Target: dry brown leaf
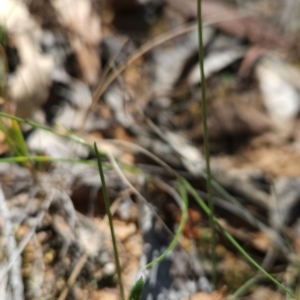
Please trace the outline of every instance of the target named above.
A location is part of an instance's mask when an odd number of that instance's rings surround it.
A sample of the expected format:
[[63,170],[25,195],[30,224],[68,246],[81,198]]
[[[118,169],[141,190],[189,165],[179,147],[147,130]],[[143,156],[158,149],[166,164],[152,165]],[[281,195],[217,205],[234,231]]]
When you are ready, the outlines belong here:
[[5,136],[3,132],[1,130],[0,132],[0,155],[4,153],[9,150],[9,148],[6,142],[5,141]]
[[266,54],[268,50],[267,49],[260,46],[254,46],[250,48],[246,53],[239,69],[238,75],[243,78],[244,78],[248,77],[251,73],[253,69],[254,64],[260,59],[262,55]]
[[116,237],[122,242],[126,240],[135,233],[137,229],[135,224],[133,223],[126,223],[122,221],[114,220],[114,225]]
[[92,1],[82,0],[53,0],[52,3],[58,14],[62,26],[68,30],[70,42],[76,54],[83,76],[83,80],[90,84],[95,84],[97,80],[100,67],[100,60],[97,51],[97,47],[102,39],[100,18],[94,11],[92,5]]
[[255,287],[257,288],[253,289],[253,293],[249,298],[247,297],[249,300],[262,300],[260,299],[269,300],[281,300],[285,299],[285,296],[281,294],[266,287]]
[[126,250],[130,255],[130,257],[134,257],[139,259],[143,252],[143,239],[140,233],[135,234],[137,235],[132,236],[125,242],[124,246],[126,249]]
[[92,298],[90,299],[96,300],[100,300],[98,299],[105,300],[118,300],[120,299],[119,294],[116,290],[110,289],[103,289],[94,293]]
[[114,138],[127,141],[129,142],[133,142],[134,141],[132,137],[128,135],[128,134],[124,128],[118,125],[114,128]]
[[11,39],[18,52],[20,59],[20,64],[11,78],[8,86],[9,90],[10,98],[18,104],[16,114],[21,117],[32,119],[34,111],[42,105],[47,98],[48,92],[48,88],[51,83],[51,77],[54,66],[53,59],[48,55],[42,53],[40,47],[41,28],[37,22],[33,19],[24,3],[14,0],[0,0],[0,25],[4,27]]
[[265,251],[267,251],[271,246],[272,248],[272,242],[269,236],[263,232],[258,232],[252,235],[252,241],[255,247],[260,250]]
[[254,149],[250,147],[242,150],[239,155],[240,159],[237,161],[239,168],[256,168],[261,170],[273,178],[286,176],[291,177],[295,177],[300,176],[300,170],[299,165],[295,162],[299,161],[300,157],[299,153],[291,150],[286,147],[282,146],[275,145],[271,146],[258,147]]
[[[123,242],[125,241],[132,236],[137,232],[137,228],[135,224],[133,223],[128,223],[123,221],[117,220],[115,220],[113,221],[116,238],[121,242]],[[100,227],[101,232],[105,232],[109,237],[110,233],[110,227],[108,223],[109,222],[105,222],[101,221],[99,224],[97,221],[98,225],[99,229]],[[96,222],[95,220],[93,221]]]
[[297,235],[296,237],[295,235],[293,245],[295,250],[298,255],[300,255],[300,239]]
[[272,129],[272,123],[270,119],[260,111],[253,107],[240,101],[228,100],[230,101],[218,101],[212,105],[209,111],[209,122],[210,138],[213,140],[221,140],[225,138],[232,137],[234,138],[243,137],[243,138],[261,134]]

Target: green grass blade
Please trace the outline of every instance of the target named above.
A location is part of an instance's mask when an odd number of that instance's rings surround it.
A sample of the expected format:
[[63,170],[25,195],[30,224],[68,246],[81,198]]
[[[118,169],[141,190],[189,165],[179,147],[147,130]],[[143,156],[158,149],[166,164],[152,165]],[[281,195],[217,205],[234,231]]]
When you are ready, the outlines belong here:
[[212,213],[210,209],[201,198],[193,188],[190,184],[189,182],[182,178],[182,180],[187,190],[194,198],[207,215],[212,217],[213,221],[218,227],[222,232],[223,234],[240,253],[257,269],[267,278],[277,286],[285,292],[295,299],[297,299],[297,297],[289,290],[283,285],[279,282],[270,274],[261,267],[243,248],[235,239],[232,235],[225,230],[220,224],[217,218],[213,216],[212,215]]
[[136,282],[129,295],[128,300],[140,300],[142,295],[142,291],[144,286],[144,281],[142,277],[141,276],[137,282]]
[[173,238],[171,242],[165,251],[157,258],[151,262],[147,264],[144,268],[150,268],[154,265],[161,262],[161,261],[165,259],[168,254],[172,251],[177,244],[186,223],[188,215],[188,201],[187,192],[185,187],[179,180],[178,183],[178,187],[181,197],[183,201],[182,204],[183,204],[181,210],[182,210],[180,222],[174,237]]
[[0,158],[0,164],[3,163],[22,163],[30,161],[30,162],[45,163],[65,162],[70,163],[77,163],[95,165],[95,161],[90,160],[86,159],[66,158],[62,157],[50,157],[42,155],[38,155],[40,156],[17,156]]
[[0,44],[3,46],[7,45],[6,44],[6,34],[5,29],[1,24],[0,26]]
[[246,294],[250,288],[254,286],[260,280],[262,275],[259,274],[251,278],[247,281],[241,286],[239,288],[230,298],[230,300],[237,300]]
[[59,132],[52,128],[48,126],[44,125],[28,120],[18,117],[2,112],[0,112],[0,117],[8,118],[8,119],[17,121],[19,123],[23,123],[28,125],[34,128],[36,128],[49,132],[53,133],[54,135],[62,137],[73,141],[91,148],[92,150],[93,148],[92,144],[90,144],[83,138],[79,136],[75,133],[70,131],[64,130],[67,131],[63,133]]
[[197,0],[198,27],[199,54],[200,72],[201,78],[202,114],[202,121],[204,141],[204,148],[206,165],[207,179],[207,187],[208,199],[209,207],[211,212],[210,219],[210,225],[212,232],[211,252],[212,262],[212,275],[213,283],[216,287],[216,252],[215,229],[215,225],[213,221],[214,211],[214,207],[212,193],[212,187],[211,183],[212,179],[210,165],[210,158],[209,135],[207,123],[207,116],[206,93],[206,86],[204,68],[204,53],[203,38],[202,34],[203,30],[202,25],[202,17],[201,0]]
[[103,169],[99,153],[96,142],[95,141],[94,146],[95,152],[97,157],[99,173],[102,185],[102,187],[104,199],[106,210],[109,222],[114,252],[116,266],[119,283],[121,298],[123,300],[125,300],[125,296],[123,284],[122,282],[121,269],[119,258],[117,245],[112,216],[110,209],[110,204],[108,196]]
[[[238,243],[229,233],[222,229],[216,218],[214,217],[209,208],[193,188],[184,178],[179,178],[179,187],[182,199],[187,202],[187,197],[186,192],[189,192],[196,200],[208,216],[212,216],[213,221],[220,229],[229,240],[250,263],[254,266],[264,275],[293,298],[297,299],[297,297],[289,290],[281,284],[261,267],[256,263]],[[78,143],[83,144],[91,148],[94,148],[90,144],[83,139],[76,135],[71,133],[69,134],[64,134],[56,132],[55,130],[49,127],[4,113],[0,111],[0,116],[8,118],[16,121],[21,123],[25,123],[35,128],[39,128],[53,133],[54,134],[74,141]],[[72,162],[72,159],[56,158],[48,158],[44,156],[21,156],[19,157],[4,158],[0,159],[0,163],[7,162],[13,162],[38,161],[42,162],[57,161],[61,161]],[[103,178],[103,191],[107,196],[107,193],[103,171],[101,162],[99,156],[99,151],[96,145],[94,145],[98,160],[98,165],[100,176],[100,178]],[[103,198],[107,200],[106,204],[108,208],[107,212],[111,217],[109,206],[108,196]],[[222,188],[216,182],[217,186],[214,188]],[[112,232],[112,236],[115,236],[113,230]],[[112,217],[109,219],[112,224]],[[78,160],[78,162],[83,162],[83,160]],[[102,177],[100,171],[102,169]],[[180,231],[176,231],[179,235]],[[114,255],[118,255],[116,251]],[[120,288],[121,286],[121,280],[120,282]],[[177,243],[178,237],[176,241]],[[113,229],[113,223],[112,226]],[[120,273],[120,267],[119,270]]]
[[9,140],[12,141],[12,146],[11,144],[12,149],[11,150],[16,153],[15,154],[19,156],[29,156],[28,148],[19,125],[17,121],[13,120],[12,121],[12,125],[8,130],[7,132]]
[[14,155],[23,156],[28,156],[28,153],[27,146],[17,121],[13,120],[12,121],[12,125],[10,129],[6,124],[5,124],[1,118],[0,119],[0,131],[2,131],[5,137],[5,141],[6,141],[11,151]]
[[[13,155],[20,156],[24,156],[29,157],[29,153],[26,142],[18,122],[15,120],[11,120],[11,122],[10,126],[6,125],[6,124],[0,117],[0,130],[4,133],[5,139],[9,147],[10,151]],[[29,159],[27,161],[22,163],[28,168],[31,169],[32,165]]]

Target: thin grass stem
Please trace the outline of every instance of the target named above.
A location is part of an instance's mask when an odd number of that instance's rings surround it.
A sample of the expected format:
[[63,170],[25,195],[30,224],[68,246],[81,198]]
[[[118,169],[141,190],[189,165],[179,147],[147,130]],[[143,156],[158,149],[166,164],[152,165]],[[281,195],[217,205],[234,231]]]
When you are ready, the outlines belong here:
[[84,159],[71,158],[57,157],[50,157],[42,155],[40,156],[17,156],[0,158],[0,164],[3,163],[22,163],[30,161],[32,162],[39,163],[48,163],[61,162],[74,163],[91,164],[95,164],[95,161]]
[[112,215],[110,209],[110,205],[105,180],[103,169],[99,153],[96,142],[94,142],[94,147],[97,158],[98,164],[99,173],[102,185],[102,187],[104,199],[107,215],[109,220],[110,230],[111,233],[114,252],[116,266],[119,284],[121,299],[125,300],[125,295],[124,290],[121,273],[121,268],[120,264],[118,251],[116,238],[114,228]]
[[235,239],[234,237],[223,228],[216,217],[212,215],[212,213],[210,209],[189,183],[184,179],[182,179],[183,183],[184,183],[187,190],[194,198],[196,201],[208,216],[212,217],[212,221],[217,225],[219,229],[223,234],[230,242],[248,261],[267,278],[277,286],[293,298],[298,299],[293,293],[282,284],[279,282],[270,274],[253,259],[243,248]]
[[159,263],[166,258],[169,253],[173,250],[178,243],[178,241],[182,233],[188,217],[188,201],[187,192],[185,187],[179,180],[178,184],[178,188],[180,193],[180,195],[183,201],[182,206],[182,212],[179,225],[177,229],[174,237],[169,245],[165,251],[157,258],[151,262],[147,264],[144,268],[147,269],[151,268],[155,264]]
[[201,81],[201,92],[202,100],[201,98],[202,108],[202,122],[204,137],[204,148],[206,165],[207,179],[207,187],[208,199],[209,207],[211,212],[210,217],[210,226],[212,231],[211,248],[212,270],[212,280],[215,287],[216,285],[216,244],[215,229],[215,225],[213,221],[214,213],[214,209],[212,193],[212,179],[210,165],[210,157],[209,136],[207,122],[207,116],[206,93],[206,87],[204,69],[204,55],[203,36],[202,32],[203,30],[202,21],[202,17],[201,0],[197,0],[198,25],[199,54],[200,69]]
[[231,300],[236,300],[240,298],[246,294],[250,288],[254,286],[260,280],[262,276],[263,275],[259,274],[251,278],[247,281],[241,286],[238,289],[232,296],[230,299]]

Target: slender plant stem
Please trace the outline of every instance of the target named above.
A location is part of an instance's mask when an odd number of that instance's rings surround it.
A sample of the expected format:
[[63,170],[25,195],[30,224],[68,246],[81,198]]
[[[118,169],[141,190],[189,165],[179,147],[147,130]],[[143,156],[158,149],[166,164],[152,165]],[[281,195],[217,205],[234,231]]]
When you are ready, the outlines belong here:
[[236,300],[240,298],[247,293],[249,289],[255,285],[261,279],[262,275],[260,274],[257,275],[251,278],[240,287],[239,288],[233,295],[230,299],[231,300]]
[[[82,137],[76,134],[75,132],[69,131],[66,129],[62,132],[54,129],[48,126],[44,125],[28,120],[6,113],[2,112],[0,112],[0,117],[2,117],[17,121],[19,123],[27,124],[34,128],[38,128],[45,131],[50,132],[55,135],[58,136],[68,139],[88,147],[92,150],[93,150],[93,145],[88,142]],[[102,151],[101,154],[103,154]]]
[[117,272],[119,283],[121,298],[123,300],[125,300],[125,296],[123,284],[122,282],[121,269],[118,252],[117,244],[116,239],[113,222],[112,215],[110,209],[110,205],[105,181],[103,169],[99,153],[96,142],[94,142],[94,147],[97,158],[100,177],[102,183],[102,187],[105,205],[107,214],[109,221],[110,229],[114,251],[115,260]]
[[262,267],[251,257],[235,239],[235,238],[222,227],[218,220],[212,213],[210,209],[205,203],[202,199],[193,188],[186,180],[182,178],[182,181],[185,185],[187,191],[193,196],[196,201],[204,211],[205,213],[211,217],[212,217],[212,221],[217,225],[219,229],[223,234],[230,242],[248,261],[267,278],[281,289],[287,293],[294,299],[298,299],[291,291],[278,281]]
[[165,251],[157,258],[151,262],[147,264],[144,268],[147,269],[151,268],[155,264],[159,263],[166,258],[169,253],[173,250],[178,243],[178,241],[182,233],[188,217],[188,201],[187,192],[185,186],[179,180],[178,182],[178,188],[180,192],[180,195],[182,199],[183,203],[182,208],[182,212],[180,222],[178,228],[174,237],[169,245]]
[[[5,78],[3,78],[3,82],[0,82],[0,95],[3,99],[7,100],[7,89],[5,83],[6,81],[6,77],[9,71],[8,61],[7,57],[6,52],[3,46],[0,43],[0,56],[1,56],[4,63],[4,68]],[[1,40],[1,36],[0,37]],[[0,30],[1,31],[1,28]],[[1,33],[0,34],[1,35]]]
[[[280,283],[257,263],[251,257],[239,244],[219,223],[218,219],[214,216],[212,211],[199,196],[195,190],[184,178],[180,176],[167,165],[152,154],[141,147],[130,143],[125,144],[133,146],[153,159],[164,167],[179,179],[184,185],[186,189],[195,199],[212,221],[223,233],[227,238],[244,257],[265,276],[293,298],[298,299],[293,293]],[[95,150],[97,155],[99,172],[103,187],[104,198],[110,225],[114,248],[117,270],[119,278],[121,294],[123,299],[124,300],[124,291],[121,279],[121,270],[119,261],[115,235],[114,232],[111,213],[109,207],[109,201],[101,161],[99,155],[99,150],[94,142],[94,147],[82,138],[72,133],[66,134],[59,133],[49,127],[4,113],[0,111],[0,116],[8,118],[23,123],[27,123],[33,127],[48,131],[60,136],[73,140],[73,141],[87,146]],[[42,156],[23,156],[21,157],[5,158],[0,160],[0,162],[21,162],[30,160],[39,162],[56,161],[61,161],[72,162],[77,160],[60,158],[52,158],[48,159]],[[87,163],[85,160],[78,160],[78,162]],[[186,199],[185,193],[182,193],[182,198]]]
[[203,37],[202,30],[203,32],[202,23],[202,17],[201,0],[197,0],[198,24],[199,53],[200,71],[201,78],[202,112],[202,123],[204,135],[204,148],[206,164],[207,180],[207,187],[208,199],[209,207],[211,212],[210,217],[210,225],[212,232],[211,248],[212,266],[212,275],[213,283],[216,287],[216,254],[215,250],[216,246],[215,229],[215,225],[213,220],[214,214],[214,209],[212,193],[212,184],[211,186],[212,179],[210,165],[210,159],[209,136],[207,124],[206,89],[204,69],[204,56]]
[[21,163],[31,161],[31,162],[42,163],[53,163],[57,162],[76,163],[87,164],[92,165],[96,165],[96,161],[94,161],[86,159],[68,158],[60,157],[51,157],[42,155],[40,156],[17,156],[0,158],[0,164],[3,163]]

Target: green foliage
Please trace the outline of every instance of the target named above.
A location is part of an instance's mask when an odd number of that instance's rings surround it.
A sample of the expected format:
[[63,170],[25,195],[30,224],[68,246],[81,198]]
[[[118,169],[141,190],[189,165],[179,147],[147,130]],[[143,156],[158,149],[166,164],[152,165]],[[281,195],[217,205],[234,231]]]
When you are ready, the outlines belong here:
[[[280,283],[270,274],[261,267],[245,250],[227,231],[223,229],[217,218],[213,215],[210,209],[201,198],[196,191],[185,178],[178,176],[178,181],[179,183],[178,188],[181,194],[184,204],[187,198],[186,193],[188,193],[192,196],[207,215],[211,217],[214,223],[217,227],[236,249],[256,268],[267,278],[271,281],[278,287],[284,291],[293,298],[298,299],[293,293]],[[52,132],[52,133],[72,140],[90,147],[92,149],[92,145],[88,144],[85,140],[75,135],[71,134],[65,134],[56,132],[55,130],[49,127],[42,125],[7,114],[0,112],[0,116],[19,122],[28,124],[35,128],[40,128],[44,130]],[[109,207],[109,205],[106,188],[105,181],[103,173],[102,164],[100,160],[99,151],[95,143],[94,148],[96,152],[98,159],[98,165],[99,169],[100,177],[103,178],[102,182],[104,183],[103,187],[103,191],[106,195],[107,207]],[[50,161],[47,159],[45,160],[45,157],[34,157],[38,160],[43,161]],[[226,195],[230,200],[238,201],[235,199],[226,192]],[[222,188],[213,181],[213,185],[216,185],[216,188],[220,189]],[[21,160],[26,160],[26,157],[20,157]],[[106,210],[110,214],[110,209]],[[18,157],[14,158],[17,162]],[[58,160],[64,160],[62,157]],[[51,160],[55,161],[55,159],[49,159]],[[112,221],[112,217],[110,220]]]
[[168,254],[172,251],[177,244],[180,237],[184,228],[184,226],[187,220],[188,214],[188,201],[187,192],[185,186],[181,183],[180,179],[178,182],[178,186],[181,197],[183,201],[182,204],[182,212],[180,222],[175,234],[171,242],[165,251],[157,258],[151,262],[146,265],[145,268],[150,268],[154,265],[161,262],[161,261],[165,259]]
[[5,49],[6,43],[6,34],[5,30],[3,26],[0,26],[0,97],[4,99],[6,98],[6,77],[8,70],[8,66],[6,54]]
[[[0,131],[4,132],[5,140],[9,146],[11,154],[14,156],[19,157],[17,156],[24,157],[29,157],[29,154],[26,142],[23,135],[20,127],[18,122],[15,120],[10,120],[10,126],[8,126],[0,117]],[[24,166],[30,168],[31,165],[29,160],[23,162]]]
[[144,281],[142,277],[141,276],[137,282],[136,282],[129,295],[128,300],[140,300],[141,298],[142,292],[144,285]]
[[0,26],[0,44],[4,47],[6,44],[6,35],[5,28],[2,26]]
[[19,125],[17,121],[13,120],[11,122],[11,126],[6,126],[4,122],[0,119],[0,130],[5,134],[5,138],[8,144],[13,155],[20,156],[28,156],[29,154],[26,143]]
[[281,289],[291,296],[293,298],[297,299],[297,298],[292,292],[279,282],[270,274],[255,261],[245,250],[235,239],[232,235],[225,230],[220,224],[217,218],[213,215],[211,210],[210,209],[205,203],[203,200],[189,183],[184,179],[182,179],[188,192],[191,194],[199,205],[204,211],[208,216],[212,217],[212,219],[215,225],[217,225],[219,229],[223,234],[236,249],[248,260],[250,264],[256,268],[258,270],[267,278]]

